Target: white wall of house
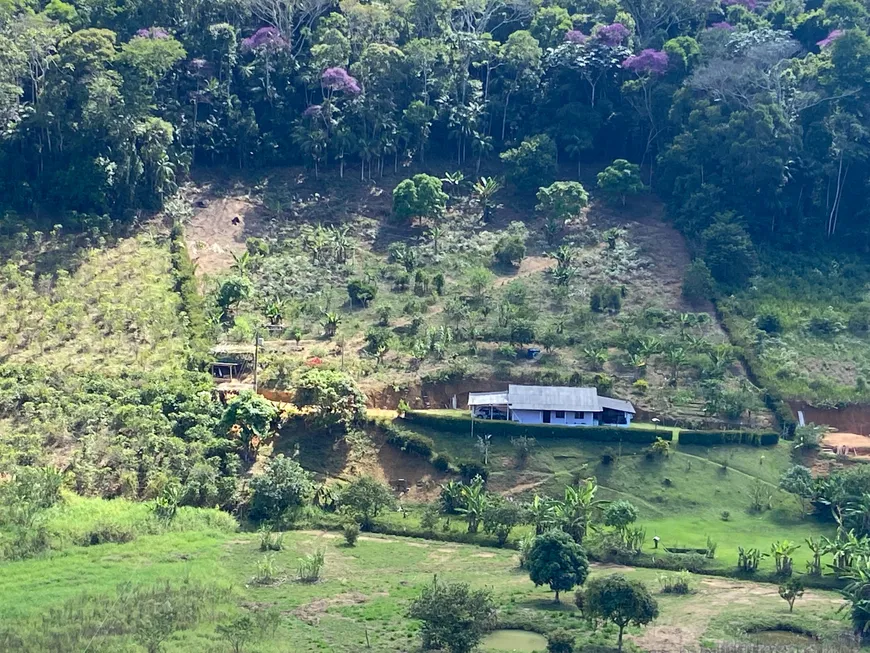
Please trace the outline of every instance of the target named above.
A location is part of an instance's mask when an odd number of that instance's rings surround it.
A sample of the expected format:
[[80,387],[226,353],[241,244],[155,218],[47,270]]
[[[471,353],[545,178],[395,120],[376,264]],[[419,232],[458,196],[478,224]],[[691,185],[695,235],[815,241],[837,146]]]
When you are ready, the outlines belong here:
[[[574,426],[594,424],[594,413],[590,412],[579,413],[574,411],[550,411],[550,424]],[[544,423],[543,416],[543,411],[537,410],[512,410],[511,413],[514,421],[525,424],[540,424]]]

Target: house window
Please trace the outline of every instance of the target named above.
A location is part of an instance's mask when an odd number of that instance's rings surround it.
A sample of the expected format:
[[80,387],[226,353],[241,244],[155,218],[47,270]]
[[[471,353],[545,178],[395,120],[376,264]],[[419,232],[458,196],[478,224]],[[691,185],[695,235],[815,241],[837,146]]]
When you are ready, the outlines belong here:
[[564,419],[565,417],[565,411],[555,411],[555,418],[558,419]]
[[575,411],[574,415],[575,419],[580,420],[585,419],[585,412],[579,411]]

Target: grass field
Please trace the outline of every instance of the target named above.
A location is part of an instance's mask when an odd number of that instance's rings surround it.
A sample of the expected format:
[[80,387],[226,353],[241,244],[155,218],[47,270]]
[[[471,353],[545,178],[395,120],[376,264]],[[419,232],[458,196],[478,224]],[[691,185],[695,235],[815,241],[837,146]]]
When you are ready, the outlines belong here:
[[[509,440],[493,438],[490,454],[490,487],[517,496],[529,497],[533,494],[560,496],[566,485],[591,476],[596,477],[604,499],[627,499],[637,507],[640,515],[638,523],[647,529],[646,550],[652,550],[654,535],[661,538],[660,547],[704,548],[709,536],[717,545],[717,566],[735,566],[739,547],[768,550],[775,540],[787,539],[803,544],[804,538],[833,534],[833,525],[804,516],[796,499],[777,488],[779,478],[794,462],[791,444],[783,441],[774,447],[729,446],[713,447],[673,444],[668,458],[649,458],[643,445],[597,443],[573,440],[560,441],[550,438],[540,441],[524,466],[518,467],[516,454]],[[405,427],[433,438],[438,451],[447,451],[457,459],[480,459],[480,453],[471,437],[444,433],[403,423]],[[802,570],[809,554],[805,544],[796,552],[796,568]],[[757,490],[764,499],[764,510],[751,509]],[[616,458],[610,465],[601,462],[605,452]],[[772,561],[764,560],[761,568],[772,568]]]
[[[257,566],[263,559],[257,534],[204,531],[143,536],[127,544],[72,548],[54,558],[3,564],[0,576],[0,616],[6,636],[35,637],[34,629],[46,627],[40,617],[53,609],[52,628],[60,630],[84,595],[112,597],[120,584],[197,583],[212,587],[217,600],[195,622],[173,633],[164,646],[165,652],[230,650],[216,632],[216,627],[241,613],[255,613],[264,625],[249,652],[307,651],[354,652],[365,649],[367,640],[374,651],[414,650],[416,625],[406,617],[407,605],[436,574],[441,581],[462,581],[491,589],[503,624],[531,624],[543,632],[559,626],[570,629],[582,643],[613,644],[616,634],[611,626],[593,633],[568,601],[556,607],[547,588],[535,588],[525,573],[517,569],[515,552],[400,538],[362,536],[355,548],[347,548],[338,535],[313,531],[285,533],[284,549],[271,555],[275,578],[268,584],[256,584]],[[833,636],[843,631],[846,624],[834,615],[838,605],[835,594],[813,591],[799,601],[793,616],[771,586],[696,576],[694,596],[674,597],[658,594],[662,613],[657,623],[645,632],[631,630],[643,647],[652,648],[679,637],[688,645],[715,639],[747,639],[741,630],[754,624],[797,623],[818,635]],[[125,630],[112,618],[89,634],[97,650],[132,650],[136,634],[115,634]],[[294,580],[297,558],[319,549],[324,550],[326,563],[321,582],[305,585]],[[596,568],[593,575],[622,571],[642,580],[658,591],[655,570]]]

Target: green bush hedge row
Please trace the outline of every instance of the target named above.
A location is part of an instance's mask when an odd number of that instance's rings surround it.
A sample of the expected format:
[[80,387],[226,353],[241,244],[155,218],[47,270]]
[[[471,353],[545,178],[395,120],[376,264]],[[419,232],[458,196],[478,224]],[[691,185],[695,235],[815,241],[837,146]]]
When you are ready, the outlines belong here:
[[170,232],[170,252],[175,284],[174,289],[179,294],[184,311],[187,317],[187,323],[193,345],[193,359],[201,359],[192,361],[196,365],[205,361],[209,347],[210,335],[209,319],[206,312],[205,303],[199,292],[199,287],[195,275],[195,266],[189,256],[184,237],[183,228],[180,222],[176,222]]
[[[602,426],[526,425],[508,421],[490,420],[474,420],[474,435],[487,435],[508,437],[524,435],[538,439],[547,438],[568,438],[600,442],[620,442],[646,444],[654,443],[657,438],[672,440],[672,431],[668,429],[657,430]],[[466,435],[471,432],[471,417],[433,414],[422,411],[407,411],[404,419],[411,423],[445,432]]]
[[756,446],[772,446],[777,444],[779,440],[779,434],[774,432],[728,431],[716,431],[682,430],[679,435],[679,445],[692,445],[713,446],[733,444],[738,444]]

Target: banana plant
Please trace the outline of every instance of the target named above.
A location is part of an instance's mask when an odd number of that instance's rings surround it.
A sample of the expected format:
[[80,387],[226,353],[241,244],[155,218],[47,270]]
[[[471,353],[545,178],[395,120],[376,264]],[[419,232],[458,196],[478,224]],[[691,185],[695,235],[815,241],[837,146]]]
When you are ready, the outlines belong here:
[[793,569],[793,555],[796,550],[800,548],[800,545],[786,540],[775,541],[771,546],[770,555],[774,558],[777,575],[786,576],[791,576]]
[[596,498],[598,486],[594,478],[589,478],[577,487],[567,486],[565,490],[564,501],[557,503],[554,510],[557,524],[578,543],[582,543],[595,516],[607,502]]
[[471,483],[462,487],[461,494],[464,506],[457,509],[457,512],[465,515],[467,520],[467,533],[477,533],[484,514],[490,503],[490,499],[489,495],[485,489],[483,480],[480,476],[476,476]]

